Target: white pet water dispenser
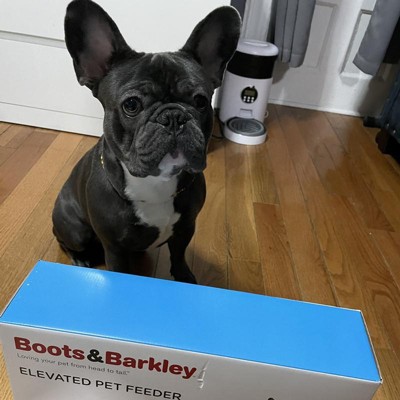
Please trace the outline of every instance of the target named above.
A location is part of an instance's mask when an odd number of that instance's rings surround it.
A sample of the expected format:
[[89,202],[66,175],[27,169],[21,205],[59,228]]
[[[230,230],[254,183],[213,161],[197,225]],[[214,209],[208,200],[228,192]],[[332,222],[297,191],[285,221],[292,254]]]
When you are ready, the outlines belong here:
[[221,90],[221,97],[219,118],[224,124],[224,135],[230,140],[237,143],[251,145],[261,144],[266,140],[267,134],[264,122],[272,79],[273,67],[278,54],[278,48],[273,44],[256,40],[240,39],[236,51],[227,66]]

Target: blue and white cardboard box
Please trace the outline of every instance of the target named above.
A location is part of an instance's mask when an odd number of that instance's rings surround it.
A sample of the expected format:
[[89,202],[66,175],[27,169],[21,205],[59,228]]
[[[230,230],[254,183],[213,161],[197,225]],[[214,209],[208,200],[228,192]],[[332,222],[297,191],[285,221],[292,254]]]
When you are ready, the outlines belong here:
[[41,261],[34,268],[0,317],[0,335],[9,376],[15,400],[118,400],[152,399],[195,400],[370,400],[382,381],[362,315],[357,311],[175,282],[50,263]]

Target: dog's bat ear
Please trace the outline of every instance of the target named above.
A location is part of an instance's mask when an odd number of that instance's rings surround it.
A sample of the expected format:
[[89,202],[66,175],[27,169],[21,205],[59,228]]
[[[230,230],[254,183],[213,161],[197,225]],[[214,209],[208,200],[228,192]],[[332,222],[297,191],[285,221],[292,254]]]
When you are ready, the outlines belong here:
[[201,64],[213,83],[215,88],[220,86],[226,65],[235,51],[240,34],[241,24],[241,19],[239,14],[234,7],[224,6],[213,11],[195,27],[191,35],[181,51],[185,52],[191,55],[195,60]]
[[107,73],[110,67],[115,60],[129,53],[134,53],[126,43],[114,21],[111,18],[99,5],[89,0],[74,0],[68,5],[65,18],[65,37],[67,48],[73,60],[75,70],[79,83],[88,87],[92,90],[96,88],[98,83]]

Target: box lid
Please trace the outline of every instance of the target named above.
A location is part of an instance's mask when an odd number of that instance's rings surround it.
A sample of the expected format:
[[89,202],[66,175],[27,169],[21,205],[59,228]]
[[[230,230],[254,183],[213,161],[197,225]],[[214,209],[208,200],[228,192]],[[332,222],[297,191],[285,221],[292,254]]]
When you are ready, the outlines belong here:
[[381,380],[367,331],[360,311],[302,302],[158,279],[64,265],[40,261],[30,273],[0,318],[0,323],[20,325],[109,338],[251,361],[377,382]]

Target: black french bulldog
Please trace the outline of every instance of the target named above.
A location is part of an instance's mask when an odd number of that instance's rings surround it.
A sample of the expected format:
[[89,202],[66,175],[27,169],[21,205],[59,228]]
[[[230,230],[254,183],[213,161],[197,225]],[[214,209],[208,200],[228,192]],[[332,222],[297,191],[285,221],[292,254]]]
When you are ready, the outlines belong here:
[[206,166],[206,154],[213,123],[211,100],[214,89],[220,85],[225,67],[236,48],[240,32],[240,17],[233,7],[221,7],[212,12],[197,25],[183,48],[176,52],[149,54],[136,52],[127,45],[113,20],[100,6],[89,0],[75,0],[68,5],[65,21],[66,42],[80,84],[88,87],[104,107],[104,134],[96,145],[79,161],[58,196],[53,213],[53,231],[62,248],[71,257],[73,264],[92,267],[104,262],[110,270],[123,272],[132,271],[135,253],[168,242],[171,256],[171,273],[176,280],[193,283],[197,281],[185,262],[185,251],[194,233],[196,218],[205,200],[205,180],[202,172]]

